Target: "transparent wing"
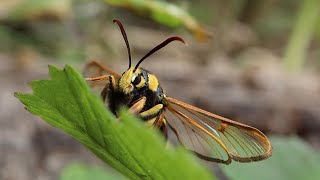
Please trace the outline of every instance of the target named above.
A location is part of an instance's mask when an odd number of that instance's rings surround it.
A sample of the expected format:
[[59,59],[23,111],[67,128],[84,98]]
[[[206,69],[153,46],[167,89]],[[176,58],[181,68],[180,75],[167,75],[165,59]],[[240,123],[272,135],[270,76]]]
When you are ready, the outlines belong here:
[[[116,81],[122,76],[111,69],[96,61],[92,61],[87,64],[86,65],[84,69],[84,77],[87,78],[92,78],[99,77],[105,75],[110,75],[114,76]],[[95,91],[99,92],[103,91],[102,90],[109,81],[107,77],[106,79],[92,81],[88,81],[89,86],[92,87]]]
[[246,162],[257,161],[270,157],[272,152],[272,147],[270,142],[266,136],[257,129],[214,114],[169,97],[166,98],[168,104],[165,116],[168,123],[177,136],[178,140],[188,149],[196,153],[201,158],[206,160],[228,164],[233,160],[241,162]]

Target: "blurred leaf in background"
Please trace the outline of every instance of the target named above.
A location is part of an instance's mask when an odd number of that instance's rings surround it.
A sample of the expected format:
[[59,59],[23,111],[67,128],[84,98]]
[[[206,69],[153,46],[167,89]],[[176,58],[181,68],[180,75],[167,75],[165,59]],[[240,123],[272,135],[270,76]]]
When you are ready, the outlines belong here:
[[123,7],[145,17],[148,17],[161,24],[172,28],[181,27],[185,27],[191,31],[200,41],[204,41],[208,40],[209,34],[200,24],[196,19],[191,16],[188,12],[179,6],[165,1],[148,1],[140,0],[136,1],[114,0],[99,1],[81,0],[76,1],[68,0],[18,0],[14,1],[4,0],[0,5],[0,49],[15,54],[19,54],[21,49],[31,51],[31,53],[52,57],[56,60],[73,61],[86,60],[97,56],[100,58],[106,56],[110,56],[111,42],[106,42],[106,25],[110,24],[108,17],[112,16],[112,11],[108,10],[108,5],[119,7]]
[[115,172],[111,172],[106,169],[103,168],[98,166],[91,166],[83,164],[77,163],[73,163],[65,167],[61,173],[60,180],[109,180],[113,180],[117,179],[118,180],[122,180],[127,179],[123,176]]
[[26,49],[31,53],[44,55],[50,57],[54,57],[54,59],[75,60],[84,59],[83,45],[79,43],[79,39],[71,27],[70,20],[73,14],[72,0],[22,0],[10,1],[4,0],[0,5],[0,38],[1,42],[0,46],[0,50],[10,52],[14,54],[22,54],[21,49],[24,53]]
[[68,16],[70,15],[71,9],[71,0],[14,0],[16,1],[8,0],[2,0],[1,3],[0,8],[0,12],[2,12],[0,15],[0,20],[13,21],[20,21],[33,20],[45,17],[45,18],[54,19],[63,19]]
[[202,42],[207,41],[211,34],[205,30],[194,17],[193,17],[184,9],[172,3],[160,0],[104,0],[110,5],[122,7],[130,9],[141,15],[150,17],[155,21],[164,25],[171,27],[177,27],[184,26],[193,33],[197,40]]
[[302,69],[302,67],[307,60],[307,56],[308,48],[311,44],[311,42],[315,34],[317,26],[319,22],[320,11],[319,10],[320,4],[320,0],[306,0],[301,2],[300,9],[298,12],[296,19],[295,26],[293,27],[292,34],[289,40],[283,59],[284,64],[286,69],[294,72]]
[[269,180],[311,180],[320,179],[320,156],[319,152],[315,151],[312,147],[304,142],[300,139],[296,137],[287,138],[273,137],[271,140],[273,144],[273,153],[271,157],[265,161],[257,162],[246,164],[234,163],[228,166],[221,166],[228,177],[233,180],[246,180],[250,179]]

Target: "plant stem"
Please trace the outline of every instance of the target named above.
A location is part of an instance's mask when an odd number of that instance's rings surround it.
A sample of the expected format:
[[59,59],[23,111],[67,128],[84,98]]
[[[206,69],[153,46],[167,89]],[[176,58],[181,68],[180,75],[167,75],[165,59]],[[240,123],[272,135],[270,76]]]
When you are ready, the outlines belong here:
[[291,36],[285,53],[283,59],[284,66],[288,71],[295,72],[301,69],[302,65],[304,64],[304,60],[306,57],[306,50],[311,40],[312,36],[314,32],[317,21],[320,14],[320,0],[305,0],[301,2],[301,6],[297,16],[296,23],[294,26],[293,31]]

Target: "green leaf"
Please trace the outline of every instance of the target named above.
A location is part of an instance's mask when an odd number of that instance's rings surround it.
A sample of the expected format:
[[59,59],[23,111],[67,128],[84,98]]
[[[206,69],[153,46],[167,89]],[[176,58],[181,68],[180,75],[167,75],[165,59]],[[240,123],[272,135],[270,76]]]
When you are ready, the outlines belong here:
[[41,80],[30,82],[34,94],[20,93],[14,94],[25,105],[27,110],[40,117],[48,123],[63,130],[79,141],[104,161],[131,179],[212,179],[208,171],[197,163],[194,157],[181,148],[174,150],[170,148],[165,148],[165,142],[161,136],[153,129],[149,128],[136,118],[122,110],[119,122],[105,107],[100,97],[97,96],[91,92],[84,79],[76,70],[67,65],[63,71],[53,66],[49,66],[49,73],[52,80]]
[[127,8],[136,12],[141,15],[148,16],[155,21],[161,24],[171,27],[179,27],[183,26],[190,30],[199,41],[207,41],[212,35],[206,31],[195,18],[188,13],[185,9],[180,8],[180,7],[169,2],[164,1],[160,0],[105,0],[105,2],[111,5],[116,6]]
[[64,168],[61,174],[60,180],[104,180],[113,179],[122,180],[126,179],[126,178],[118,174],[107,171],[101,167],[95,166],[90,166],[82,164],[74,163],[71,164]]
[[229,166],[224,166],[222,167],[224,171],[231,179],[238,180],[256,179],[263,180],[281,180],[301,180],[299,179],[309,180],[320,179],[320,155],[308,145],[301,140],[295,137],[289,138],[272,138],[273,148],[273,152],[272,156],[268,159],[260,162],[256,162],[247,164],[233,163]]

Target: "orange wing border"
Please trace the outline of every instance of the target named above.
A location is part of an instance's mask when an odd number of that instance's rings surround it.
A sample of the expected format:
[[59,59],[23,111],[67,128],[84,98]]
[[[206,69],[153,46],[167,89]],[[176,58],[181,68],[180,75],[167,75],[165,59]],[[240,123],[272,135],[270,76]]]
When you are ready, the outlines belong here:
[[[217,162],[227,164],[231,163],[231,159],[240,162],[246,162],[259,161],[267,158],[272,155],[272,147],[271,143],[267,137],[259,130],[255,128],[226,118],[212,113],[204,110],[183,102],[170,97],[165,97],[166,101],[167,101],[168,105],[167,109],[183,118],[186,122],[191,124],[199,129],[204,132],[220,145],[226,152],[230,158],[227,160],[223,160],[206,156],[198,153],[198,152],[191,150],[199,157],[204,160]],[[189,112],[194,111],[201,114],[212,118],[213,119],[217,119],[223,122],[222,127],[227,126],[232,126],[237,128],[240,130],[245,130],[246,132],[250,132],[250,136],[256,138],[264,149],[264,153],[258,156],[248,157],[240,157],[230,151],[223,141],[216,137],[217,136],[210,132],[200,124],[180,111],[170,104],[172,104],[184,109]],[[168,121],[169,126],[173,131],[177,137],[180,142],[179,132],[177,132],[177,128],[173,127]],[[216,129],[215,127],[211,127],[218,131],[220,131],[224,129]]]

